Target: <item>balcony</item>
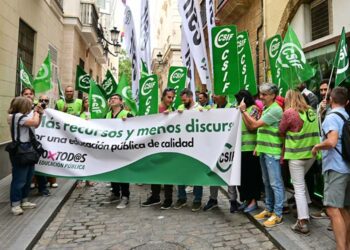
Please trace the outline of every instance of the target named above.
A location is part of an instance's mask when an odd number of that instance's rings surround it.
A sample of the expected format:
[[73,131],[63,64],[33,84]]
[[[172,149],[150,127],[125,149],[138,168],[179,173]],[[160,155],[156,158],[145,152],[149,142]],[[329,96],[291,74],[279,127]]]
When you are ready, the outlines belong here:
[[80,18],[82,25],[82,33],[85,39],[88,43],[94,44],[98,42],[97,29],[98,31],[98,16],[96,8],[94,4],[90,3],[80,3]]

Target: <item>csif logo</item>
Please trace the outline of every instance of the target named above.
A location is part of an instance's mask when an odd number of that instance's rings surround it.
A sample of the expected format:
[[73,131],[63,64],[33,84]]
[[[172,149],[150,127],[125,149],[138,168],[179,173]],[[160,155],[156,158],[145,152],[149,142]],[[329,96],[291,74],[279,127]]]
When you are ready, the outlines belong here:
[[241,54],[243,51],[245,46],[246,40],[243,34],[239,34],[237,37],[237,42],[238,54]]
[[152,90],[155,85],[156,82],[155,81],[154,77],[149,77],[149,78],[145,80],[142,86],[141,90],[141,94],[144,96],[146,96],[150,94]]
[[303,69],[306,62],[306,60],[305,56],[303,52],[298,46],[293,43],[285,43],[287,44],[283,44],[281,49],[280,56],[279,55],[278,61],[281,65],[281,66],[285,68],[296,67],[300,69]]
[[102,86],[106,93],[108,95],[112,94],[113,88],[112,79],[110,78],[108,79],[104,82]]
[[277,37],[273,39],[270,44],[269,49],[269,55],[271,58],[275,58],[278,54],[280,50],[281,41],[280,43],[280,41]]
[[26,70],[21,69],[20,72],[20,78],[25,84],[30,85],[31,85],[31,82],[30,82],[28,74],[24,71]]
[[216,164],[216,166],[222,173],[226,172],[232,167],[232,163],[234,158],[234,150],[231,144],[227,143],[226,142],[224,151],[222,152]]
[[341,74],[347,71],[349,67],[349,60],[347,58],[347,51],[345,46],[341,46],[343,47],[340,49],[339,59],[342,63],[343,66],[344,64],[344,66],[340,68],[339,66],[337,69],[337,74]]
[[103,97],[99,96],[100,95],[93,94],[92,97],[92,112],[97,113],[102,113],[102,110],[106,108],[106,102]]
[[78,79],[79,84],[81,88],[85,89],[89,89],[90,85],[89,80],[90,82],[90,76],[87,74],[80,76]]
[[233,38],[234,34],[230,33],[233,31],[229,28],[223,28],[216,34],[214,42],[215,47],[219,48],[223,48],[223,47],[227,46],[231,39]]
[[184,75],[184,69],[180,68],[179,68],[175,70],[174,70],[170,76],[170,80],[172,84],[173,83],[174,84],[179,82]]
[[37,78],[36,76],[36,80],[43,80],[47,78],[49,74],[49,70],[47,65],[45,64],[43,64],[39,71],[38,76]]

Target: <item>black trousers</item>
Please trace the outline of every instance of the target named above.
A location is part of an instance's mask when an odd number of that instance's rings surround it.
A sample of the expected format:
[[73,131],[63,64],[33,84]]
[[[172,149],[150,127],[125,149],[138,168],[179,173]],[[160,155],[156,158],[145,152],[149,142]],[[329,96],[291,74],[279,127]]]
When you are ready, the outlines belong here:
[[[160,199],[161,185],[159,184],[152,184],[151,187],[152,194],[152,198],[156,199],[156,200]],[[164,185],[164,194],[165,200],[167,200],[172,201],[173,185]]]
[[112,182],[111,185],[113,194],[118,197],[120,197],[120,193],[122,197],[126,197],[129,198],[130,194],[129,187],[129,183],[118,183]]
[[241,163],[241,186],[238,186],[238,191],[239,189],[241,201],[250,200],[254,199],[259,200],[260,198],[260,194],[262,183],[262,176],[260,164],[259,157],[253,155],[253,152],[250,151],[246,152],[242,152]]

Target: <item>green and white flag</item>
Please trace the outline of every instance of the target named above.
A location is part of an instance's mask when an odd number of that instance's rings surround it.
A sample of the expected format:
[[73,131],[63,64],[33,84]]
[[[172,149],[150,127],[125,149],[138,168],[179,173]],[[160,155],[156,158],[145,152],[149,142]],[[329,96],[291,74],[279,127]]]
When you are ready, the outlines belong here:
[[250,92],[253,96],[257,94],[257,86],[256,81],[252,56],[249,40],[248,34],[247,30],[242,32],[238,33],[237,40],[238,53],[239,61],[239,68],[240,74],[239,78],[240,82],[240,89],[244,89]]
[[87,93],[89,93],[90,85],[90,79],[91,79],[90,75],[85,72],[79,65],[77,65],[76,74],[76,83],[75,90],[80,91]]
[[282,40],[281,35],[278,34],[266,40],[266,45],[268,53],[270,66],[271,74],[272,78],[272,82],[278,86],[279,90],[279,95],[284,97],[289,88],[287,84],[282,80],[281,73],[281,68],[277,61],[282,45]]
[[142,59],[141,60],[141,78],[146,77],[149,75],[148,72],[147,66],[146,65]]
[[286,82],[291,90],[299,84],[309,79],[314,76],[316,70],[306,62],[306,58],[303,51],[299,41],[294,31],[291,26],[289,26],[283,42],[282,46],[277,62],[281,68],[281,74],[282,80]]
[[47,91],[51,89],[52,88],[51,79],[51,59],[50,54],[49,52],[46,58],[40,68],[33,82],[33,87],[36,93],[42,93]]
[[59,95],[59,99],[65,100],[65,98],[64,91],[63,91],[61,83],[59,79],[57,78],[58,89]]
[[33,88],[33,79],[31,75],[26,68],[21,58],[20,59],[20,70],[19,74],[20,78],[20,81],[22,88],[20,89],[25,88]]
[[89,93],[89,108],[91,115],[91,119],[94,119],[105,118],[109,108],[108,105],[107,101],[103,93],[100,89],[98,85],[91,79],[90,80],[90,85],[89,83],[90,88]]
[[239,81],[239,66],[237,46],[237,30],[236,26],[217,26],[212,29],[212,33],[213,55],[212,54],[213,62],[214,84],[214,95],[221,95],[236,94],[240,90]]
[[139,115],[146,115],[157,114],[158,112],[158,79],[157,75],[153,74],[155,75],[150,75],[141,79],[140,81],[139,90]]
[[116,93],[118,85],[109,69],[108,68],[105,77],[104,81],[103,79],[102,85],[101,85],[105,93],[106,98],[109,98],[111,95]]
[[180,95],[181,91],[185,88],[187,75],[187,67],[171,66],[169,70],[167,87],[169,88],[173,88],[175,91],[175,98],[173,102],[173,106],[176,110],[181,103],[181,99]]
[[348,50],[347,45],[345,32],[345,28],[343,27],[341,36],[337,50],[335,59],[334,63],[334,67],[336,68],[335,82],[335,86],[337,86],[341,84],[344,80],[348,79],[350,75],[349,60]]
[[132,92],[129,84],[127,81],[126,75],[123,73],[120,78],[120,79],[117,90],[117,94],[121,95],[125,104],[130,110],[133,115],[136,116],[138,112],[137,105],[135,101],[132,96]]

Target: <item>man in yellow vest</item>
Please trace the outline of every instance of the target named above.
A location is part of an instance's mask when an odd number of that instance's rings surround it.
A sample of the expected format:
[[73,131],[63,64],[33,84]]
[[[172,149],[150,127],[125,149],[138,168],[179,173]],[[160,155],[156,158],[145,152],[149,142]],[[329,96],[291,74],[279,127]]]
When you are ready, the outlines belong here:
[[198,97],[198,101],[202,107],[206,110],[209,110],[211,107],[209,103],[209,98],[207,93],[203,92],[199,93]]
[[[119,204],[115,207],[118,209],[122,209],[126,208],[129,202],[130,191],[129,190],[129,183],[120,183],[112,182],[111,185],[112,189],[112,193],[108,200],[102,203],[108,204],[111,203],[115,203],[119,202]],[[121,119],[125,120],[128,117],[133,117],[133,115],[128,111],[123,108],[123,103],[122,96],[118,94],[114,94],[109,98],[109,103],[111,110],[107,113],[106,118],[107,119]]]
[[81,111],[82,107],[82,100],[80,99],[74,99],[74,91],[73,87],[69,86],[68,85],[65,89],[65,100],[61,99],[56,102],[56,104],[55,109],[75,116],[80,116]]
[[260,158],[260,162],[265,190],[265,210],[254,216],[255,219],[260,220],[268,219],[262,224],[266,227],[273,227],[282,223],[282,215],[284,196],[284,186],[281,171],[280,161],[282,150],[282,140],[278,128],[283,112],[282,108],[274,101],[278,94],[278,89],[276,85],[271,83],[265,83],[259,86],[260,94],[260,98],[264,105],[264,110],[260,119],[256,121],[247,113],[246,106],[243,99],[239,107],[242,113],[242,117],[245,124],[249,130],[257,129],[257,145],[255,149]]

